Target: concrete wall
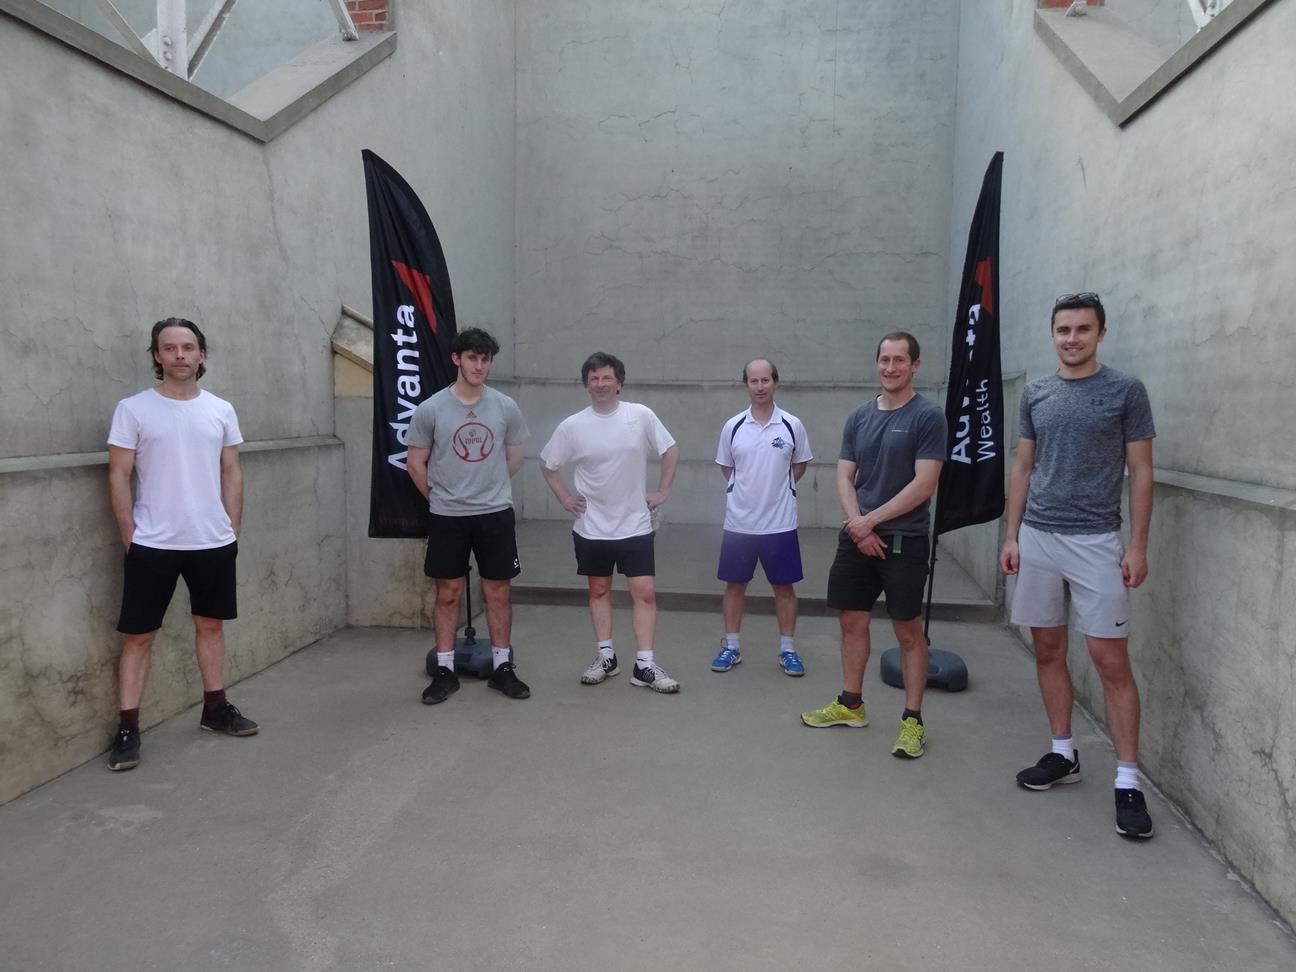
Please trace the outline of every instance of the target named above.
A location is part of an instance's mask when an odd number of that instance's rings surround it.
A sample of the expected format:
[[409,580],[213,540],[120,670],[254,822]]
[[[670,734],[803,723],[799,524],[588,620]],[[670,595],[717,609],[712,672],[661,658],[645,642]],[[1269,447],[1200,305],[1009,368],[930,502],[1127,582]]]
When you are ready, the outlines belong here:
[[[1273,3],[1125,128],[1111,124],[1032,31],[1033,4],[963,3],[953,225],[967,225],[984,168],[995,149],[1005,150],[1001,287],[1005,373],[1043,374],[1057,366],[1047,333],[1051,301],[1057,293],[1092,289],[1104,294],[1110,321],[1100,358],[1145,379],[1156,414],[1158,483],[1152,534],[1150,579],[1136,594],[1131,653],[1144,695],[1142,760],[1145,770],[1289,920],[1295,916],[1296,753],[1291,742],[1296,691],[1296,602],[1291,558],[1296,457],[1290,423],[1296,400],[1290,373],[1296,350],[1289,309],[1296,304],[1296,278],[1286,271],[1296,239],[1296,201],[1289,160],[1296,148],[1296,126],[1287,97],[1296,80],[1286,44],[1296,30],[1296,3]],[[1082,697],[1092,712],[1101,712],[1101,696],[1081,645],[1072,652]],[[948,288],[956,293],[959,261],[951,260]]]
[[943,290],[949,215],[949,174],[958,11],[952,0],[895,0],[850,4],[826,0],[662,0],[520,0],[518,7],[518,327],[516,357],[518,374],[545,378],[572,375],[595,346],[617,353],[639,378],[695,380],[727,378],[757,352],[776,356],[790,380],[820,382],[868,380],[873,342],[887,329],[906,326],[924,337],[948,317]]
[[[6,596],[0,604],[0,801],[103,749],[111,727],[120,571],[107,505],[101,454],[114,402],[153,382],[146,347],[150,323],[168,314],[192,317],[206,330],[211,344],[210,372],[203,385],[234,402],[250,443],[285,440],[301,446],[323,435],[331,444],[250,454],[240,588],[244,615],[230,627],[232,677],[240,677],[346,623],[342,567],[343,467],[336,439],[330,337],[343,301],[368,309],[370,284],[361,147],[371,147],[399,169],[419,192],[446,243],[461,325],[486,325],[511,343],[513,316],[513,7],[509,0],[459,0],[404,15],[396,54],[278,138],[262,146],[8,17],[0,20],[0,218],[0,323],[6,352],[0,359],[0,484],[6,542],[0,563]],[[197,692],[180,602],[161,640],[144,719],[154,722],[193,702]]]

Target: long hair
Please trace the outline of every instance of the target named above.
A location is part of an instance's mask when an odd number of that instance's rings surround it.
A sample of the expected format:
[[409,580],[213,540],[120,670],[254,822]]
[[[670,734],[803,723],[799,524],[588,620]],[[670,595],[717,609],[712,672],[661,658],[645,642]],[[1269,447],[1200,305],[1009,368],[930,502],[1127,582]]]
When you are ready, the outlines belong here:
[[[150,344],[148,349],[154,368],[155,377],[160,381],[164,376],[162,367],[153,356],[158,350],[159,334],[168,327],[183,327],[192,331],[196,337],[200,351],[205,357],[207,353],[207,345],[205,336],[198,326],[190,320],[172,317],[157,322],[152,327]],[[200,380],[206,372],[205,363],[200,363],[195,377]]]

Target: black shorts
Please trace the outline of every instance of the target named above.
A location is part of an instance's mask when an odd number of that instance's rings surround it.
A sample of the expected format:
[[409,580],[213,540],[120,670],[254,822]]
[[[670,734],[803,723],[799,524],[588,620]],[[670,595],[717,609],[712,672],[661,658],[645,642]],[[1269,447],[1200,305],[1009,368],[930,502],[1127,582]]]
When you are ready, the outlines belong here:
[[479,576],[486,580],[508,580],[521,573],[516,542],[514,510],[509,508],[498,512],[461,516],[430,515],[431,523],[424,567],[426,576],[437,579],[454,579],[467,576],[470,550],[476,560]]
[[879,596],[885,591],[887,615],[893,620],[910,621],[922,614],[924,587],[928,572],[929,539],[925,536],[907,536],[883,535],[882,539],[888,545],[886,558],[870,557],[859,551],[855,543],[843,528],[828,579],[827,604],[832,609],[846,611],[872,611]]
[[173,550],[154,548],[132,543],[124,557],[124,583],[121,609],[117,630],[124,634],[147,634],[160,628],[180,577],[184,578],[190,599],[190,614],[222,620],[237,618],[236,585],[236,562],[238,541],[223,547],[192,550]]
[[572,533],[579,576],[610,577],[615,570],[628,577],[655,576],[655,533],[649,533],[629,538],[613,540],[594,540]]

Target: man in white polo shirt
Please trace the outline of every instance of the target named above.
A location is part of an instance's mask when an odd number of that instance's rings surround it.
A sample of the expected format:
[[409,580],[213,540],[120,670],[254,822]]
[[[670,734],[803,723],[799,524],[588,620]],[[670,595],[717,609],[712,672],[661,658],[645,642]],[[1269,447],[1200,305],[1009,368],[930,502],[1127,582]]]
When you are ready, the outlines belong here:
[[777,366],[765,358],[756,358],[743,368],[742,379],[750,399],[750,407],[724,423],[715,459],[727,483],[724,529],[717,577],[726,584],[722,605],[725,639],[711,666],[713,671],[725,673],[741,662],[740,635],[747,588],[759,559],[773,591],[780,638],[777,661],[788,676],[804,676],[805,667],[794,646],[797,605],[794,584],[803,579],[797,527],[796,485],[813,456],[805,428],[798,418],[780,409],[774,400],[779,381]]

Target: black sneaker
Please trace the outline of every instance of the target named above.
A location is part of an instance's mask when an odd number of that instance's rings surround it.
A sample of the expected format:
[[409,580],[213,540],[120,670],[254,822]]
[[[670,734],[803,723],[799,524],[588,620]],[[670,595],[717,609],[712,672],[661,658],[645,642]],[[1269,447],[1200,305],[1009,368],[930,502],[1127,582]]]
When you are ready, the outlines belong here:
[[1153,825],[1146,807],[1144,795],[1138,789],[1115,789],[1116,830],[1123,837],[1134,840],[1147,839],[1153,837]]
[[200,722],[200,729],[213,732],[219,732],[234,736],[250,736],[259,733],[259,726],[253,721],[243,716],[237,707],[227,701],[224,705],[214,710],[204,708]]
[[1076,749],[1074,762],[1069,760],[1059,754],[1051,752],[1045,755],[1034,765],[1019,772],[1016,777],[1017,783],[1024,788],[1040,791],[1049,789],[1055,785],[1075,783],[1080,781],[1079,755]]
[[432,681],[422,693],[422,700],[424,704],[430,705],[444,702],[450,695],[459,690],[460,684],[457,674],[449,668],[442,666],[437,666]]
[[114,737],[106,767],[113,771],[123,771],[131,769],[138,765],[140,761],[140,734],[138,729],[119,729]]
[[488,686],[501,692],[510,699],[527,699],[530,695],[530,688],[518,678],[515,672],[515,665],[511,662],[506,662],[494,669],[488,680]]

